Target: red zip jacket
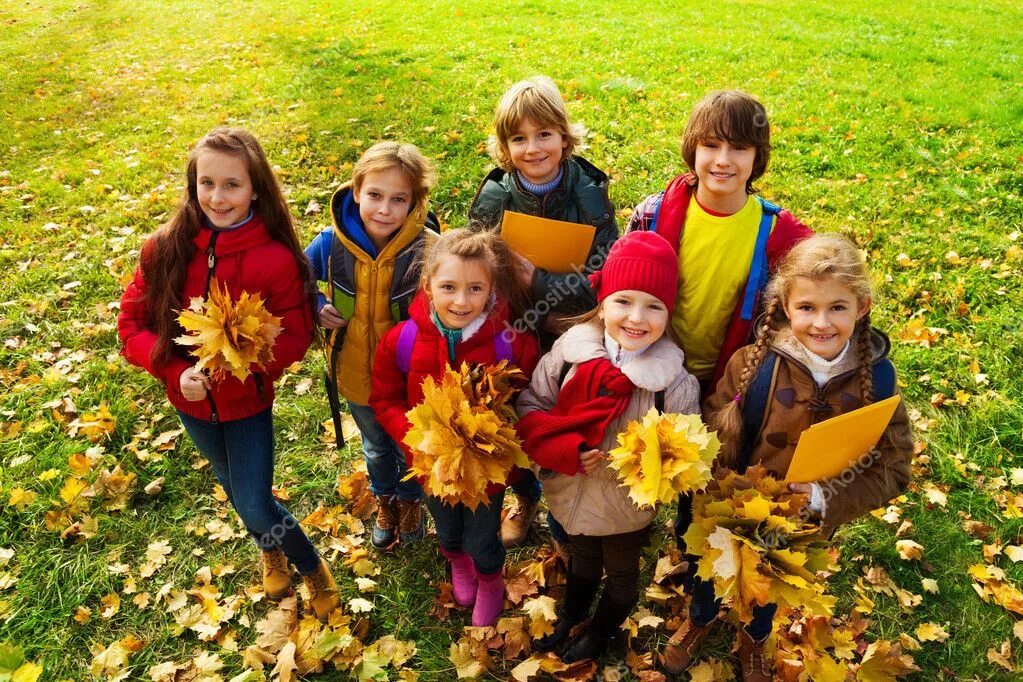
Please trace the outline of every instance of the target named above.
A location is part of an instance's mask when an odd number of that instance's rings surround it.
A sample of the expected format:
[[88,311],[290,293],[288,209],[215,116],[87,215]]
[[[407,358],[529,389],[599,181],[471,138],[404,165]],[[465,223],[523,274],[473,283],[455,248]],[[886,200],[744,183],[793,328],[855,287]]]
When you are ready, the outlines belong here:
[[[410,307],[410,317],[418,325],[418,331],[409,361],[409,374],[404,375],[398,365],[397,351],[400,331],[407,322],[400,323],[387,332],[378,345],[374,361],[370,404],[381,426],[402,447],[407,463],[411,465],[412,457],[408,447],[402,442],[410,427],[406,412],[423,401],[422,384],[428,375],[439,381],[443,372],[449,366],[447,341],[437,328],[431,318],[429,302],[424,292],[420,290]],[[456,366],[460,366],[462,362],[492,364],[497,362],[494,337],[512,328],[509,323],[507,306],[499,301],[480,329],[467,340],[456,344]],[[520,368],[528,380],[539,360],[539,347],[536,338],[529,333],[514,333],[511,342],[513,363]],[[505,486],[490,484],[485,493],[491,496]],[[517,481],[522,472],[513,469],[506,484]]]
[[[248,223],[225,232],[203,227],[194,240],[196,251],[188,266],[184,289],[183,303],[186,307],[193,297],[205,298],[208,279],[211,275],[227,285],[233,300],[244,291],[262,296],[267,311],[281,318],[282,331],[274,342],[273,361],[265,369],[251,374],[244,383],[231,376],[215,383],[205,400],[189,401],[181,394],[179,380],[183,371],[196,363],[185,347],[176,346],[170,361],[154,365],[151,355],[158,338],[150,323],[150,313],[143,298],[146,284],[140,266],[122,297],[118,326],[122,347],[121,353],[129,362],[142,368],[164,383],[168,399],[175,408],[190,416],[208,421],[232,421],[255,415],[271,405],[274,397],[273,383],[287,366],[303,358],[312,339],[313,323],[304,282],[300,279],[298,267],[289,249],[269,236],[260,215],[254,214]],[[142,249],[142,259],[150,257],[149,242]]]

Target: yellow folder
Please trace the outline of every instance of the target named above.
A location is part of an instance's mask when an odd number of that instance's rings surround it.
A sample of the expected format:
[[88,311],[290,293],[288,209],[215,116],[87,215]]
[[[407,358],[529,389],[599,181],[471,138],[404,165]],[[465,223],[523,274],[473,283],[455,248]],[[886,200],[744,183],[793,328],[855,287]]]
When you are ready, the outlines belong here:
[[502,237],[514,251],[529,260],[535,267],[554,273],[568,273],[585,266],[595,234],[595,227],[591,226],[537,217],[505,210],[501,230]]
[[801,434],[785,479],[788,482],[808,483],[837,476],[855,464],[860,457],[877,444],[901,400],[900,396],[896,395],[886,399],[813,425]]

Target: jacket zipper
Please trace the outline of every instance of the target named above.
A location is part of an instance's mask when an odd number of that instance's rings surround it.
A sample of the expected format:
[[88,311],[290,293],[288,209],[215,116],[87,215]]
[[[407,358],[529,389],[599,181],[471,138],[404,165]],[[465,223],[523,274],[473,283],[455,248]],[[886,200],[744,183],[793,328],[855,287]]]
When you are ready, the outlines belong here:
[[[216,263],[215,245],[219,232],[213,230],[207,250],[207,260],[208,270],[205,288],[205,297],[208,298],[212,279],[214,275],[214,271]],[[211,411],[211,419],[212,423],[217,424],[219,420],[217,408],[211,391],[207,391],[207,398]]]
[[[791,363],[801,369],[809,378],[814,387],[816,400],[817,404],[823,404],[827,388],[832,383],[838,380],[843,380],[858,370],[849,370],[838,375],[829,378],[823,385],[819,385],[812,373],[805,365],[788,354],[774,348],[773,350],[778,354],[783,356],[791,361]],[[819,423],[819,413],[816,411],[812,411],[811,424]]]

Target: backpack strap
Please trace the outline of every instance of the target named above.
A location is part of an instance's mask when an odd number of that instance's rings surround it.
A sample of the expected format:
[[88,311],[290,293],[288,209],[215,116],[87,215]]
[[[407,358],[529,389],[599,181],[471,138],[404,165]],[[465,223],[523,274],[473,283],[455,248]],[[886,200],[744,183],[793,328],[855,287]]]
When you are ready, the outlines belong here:
[[572,363],[566,361],[563,364],[560,371],[558,381],[559,389],[564,383],[566,378],[572,367]]
[[884,358],[872,366],[872,378],[875,397],[877,401],[883,400],[893,396],[895,392],[896,380],[896,372],[893,364],[888,358]]
[[659,413],[664,414],[665,412],[665,390],[660,390],[655,392],[654,397],[655,407]]
[[419,331],[416,323],[413,319],[409,319],[403,322],[399,334],[397,350],[397,360],[398,366],[403,374],[408,375],[410,368],[410,361],[415,341]]
[[767,281],[768,269],[767,244],[775,216],[782,210],[778,206],[757,196],[762,208],[761,220],[758,229],[754,252],[746,287],[743,297],[741,311],[741,319],[747,321],[752,319],[756,302]]
[[495,357],[497,361],[505,360],[509,363],[513,363],[513,349],[510,341],[505,337],[505,333],[503,332],[493,336],[494,342]]
[[761,428],[766,411],[768,401],[775,378],[778,362],[777,353],[769,349],[766,354],[748,388],[742,403],[743,438],[737,470],[741,475],[748,467],[755,440]]

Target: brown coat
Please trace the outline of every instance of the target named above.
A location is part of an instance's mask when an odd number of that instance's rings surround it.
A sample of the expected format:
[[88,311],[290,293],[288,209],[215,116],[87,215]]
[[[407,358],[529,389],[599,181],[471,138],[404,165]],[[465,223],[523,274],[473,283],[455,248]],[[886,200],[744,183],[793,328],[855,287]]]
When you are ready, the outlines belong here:
[[[545,498],[554,516],[570,535],[606,536],[636,531],[650,524],[655,514],[654,509],[639,509],[617,481],[617,471],[602,463],[590,474],[567,475],[544,469],[539,471]],[[640,419],[655,405],[655,392],[665,390],[665,411],[673,413],[693,414],[699,412],[699,388],[697,380],[684,368],[684,352],[666,337],[662,337],[636,358],[619,368],[636,386],[629,404],[621,416],[609,425],[598,448],[605,452],[617,447],[617,434],[625,430],[630,421]],[[517,410],[520,416],[539,409],[550,410],[556,403],[561,387],[559,380],[565,363],[575,365],[600,357],[607,357],[602,326],[583,322],[571,328],[556,341],[551,351],[544,355],[533,374],[530,386],[519,396]],[[566,382],[576,371],[573,366],[565,378]]]
[[[832,378],[822,386],[818,386],[809,369],[793,355],[791,334],[782,334],[772,344],[772,349],[780,356],[761,426],[754,441],[749,463],[764,466],[780,478],[786,474],[801,433],[815,423],[856,409],[864,405],[858,370],[860,362],[855,344],[851,347]],[[826,502],[823,530],[828,535],[837,527],[887,503],[907,489],[913,452],[913,441],[905,405],[901,401],[875,449],[869,451],[869,464],[847,470],[854,474],[816,482],[822,487]],[[704,413],[707,418],[733,399],[743,366],[754,346],[745,346],[732,357],[720,382],[704,403]],[[887,356],[889,341],[879,332],[875,332],[871,362],[875,364]],[[722,443],[722,455],[729,454],[738,443]]]

